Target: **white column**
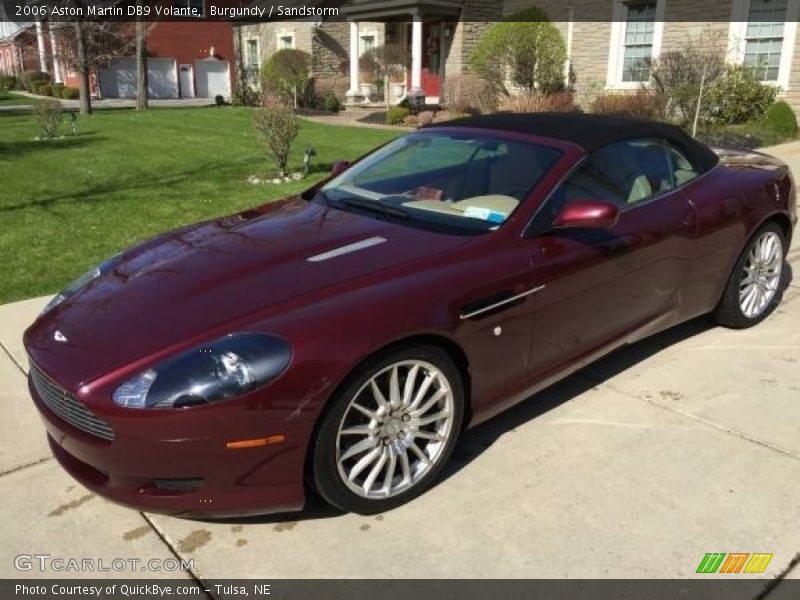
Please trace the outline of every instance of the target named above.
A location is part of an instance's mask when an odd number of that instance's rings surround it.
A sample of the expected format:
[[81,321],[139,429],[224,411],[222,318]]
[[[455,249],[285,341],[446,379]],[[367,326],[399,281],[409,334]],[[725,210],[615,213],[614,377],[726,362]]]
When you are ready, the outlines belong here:
[[423,50],[422,45],[422,21],[419,14],[414,14],[412,25],[412,55],[411,92],[422,92],[421,82],[422,76],[422,54]]
[[350,45],[349,58],[350,64],[349,68],[350,74],[350,86],[346,96],[351,100],[361,98],[361,92],[359,88],[359,29],[357,21],[350,21]]
[[49,24],[49,37],[52,56],[53,72],[53,79],[54,83],[62,83],[62,78],[60,62],[59,60],[57,42],[52,23]]
[[49,72],[49,69],[47,67],[46,58],[45,43],[42,25],[41,21],[36,21],[35,25],[37,38],[39,61],[40,71],[45,72]]

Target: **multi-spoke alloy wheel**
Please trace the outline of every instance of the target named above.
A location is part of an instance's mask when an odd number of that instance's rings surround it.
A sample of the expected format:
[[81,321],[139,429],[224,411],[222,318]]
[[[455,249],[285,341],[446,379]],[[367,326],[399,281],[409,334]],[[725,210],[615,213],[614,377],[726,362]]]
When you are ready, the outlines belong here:
[[778,234],[772,231],[766,231],[756,239],[747,255],[744,265],[744,270],[740,283],[739,299],[742,312],[748,318],[756,318],[763,312],[775,295],[779,287],[783,261],[783,253],[782,242]]
[[785,257],[785,235],[783,230],[776,222],[770,221],[761,227],[751,238],[741,255],[730,277],[721,299],[714,313],[714,317],[719,324],[733,328],[745,328],[754,325],[767,317],[780,301],[782,290],[782,274]]
[[398,351],[370,366],[358,376],[339,398],[320,429],[314,457],[315,484],[324,497],[341,508],[361,512],[375,512],[390,508],[411,499],[429,485],[448,457],[460,428],[463,409],[463,392],[459,374],[448,355],[437,348],[422,347]]

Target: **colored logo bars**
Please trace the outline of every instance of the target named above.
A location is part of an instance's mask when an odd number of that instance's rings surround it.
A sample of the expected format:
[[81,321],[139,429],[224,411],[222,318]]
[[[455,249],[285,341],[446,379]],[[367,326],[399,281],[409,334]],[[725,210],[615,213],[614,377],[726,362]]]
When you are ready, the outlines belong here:
[[725,574],[730,574],[749,573],[758,574],[763,573],[773,557],[773,553],[706,553],[696,570],[697,573],[710,574],[718,573]]

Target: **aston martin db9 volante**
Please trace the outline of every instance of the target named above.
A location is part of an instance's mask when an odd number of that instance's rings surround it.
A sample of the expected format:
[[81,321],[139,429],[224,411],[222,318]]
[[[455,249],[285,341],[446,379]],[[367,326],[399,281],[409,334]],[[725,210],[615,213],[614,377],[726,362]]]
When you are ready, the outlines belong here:
[[786,164],[756,152],[713,151],[670,125],[585,115],[476,116],[427,127],[395,139],[352,164],[336,162],[331,176],[301,195],[167,233],[106,260],[56,296],[26,333],[32,399],[43,417],[52,451],[64,468],[87,488],[127,506],[185,516],[220,516],[299,510],[309,489],[340,509],[368,514],[391,509],[419,495],[436,480],[462,432],[616,348],[706,313],[726,327],[744,328],[762,321],[780,301],[784,260],[797,219],[794,184]]

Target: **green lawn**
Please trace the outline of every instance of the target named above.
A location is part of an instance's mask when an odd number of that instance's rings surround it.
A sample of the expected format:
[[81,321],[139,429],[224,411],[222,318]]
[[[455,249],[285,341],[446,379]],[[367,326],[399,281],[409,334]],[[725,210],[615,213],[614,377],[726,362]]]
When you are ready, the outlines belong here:
[[33,98],[11,92],[0,91],[0,107],[8,106],[33,104],[41,98]]
[[303,150],[313,144],[318,155],[313,160],[316,170],[307,180],[277,185],[253,185],[246,180],[252,175],[266,177],[276,173],[252,127],[252,108],[181,108],[153,109],[142,114],[131,110],[100,110],[92,116],[78,118],[78,135],[47,141],[35,141],[38,132],[32,115],[0,115],[0,295],[0,303],[52,293],[108,255],[162,231],[215,216],[224,215],[305,189],[328,173],[331,163],[338,158],[352,159],[398,134],[394,131],[323,125],[302,120],[289,169],[301,170]]

